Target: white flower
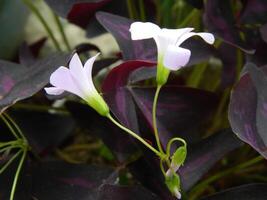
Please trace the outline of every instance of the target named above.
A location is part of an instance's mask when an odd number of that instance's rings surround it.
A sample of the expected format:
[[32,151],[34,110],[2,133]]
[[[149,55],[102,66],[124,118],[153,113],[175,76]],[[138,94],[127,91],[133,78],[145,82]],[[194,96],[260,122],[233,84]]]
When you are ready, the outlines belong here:
[[59,95],[66,91],[75,94],[83,99],[93,108],[101,115],[105,116],[109,113],[109,109],[107,105],[102,97],[98,92],[95,87],[93,83],[92,76],[92,70],[93,64],[96,58],[99,54],[87,60],[84,67],[77,53],[75,53],[72,58],[69,64],[69,68],[63,66],[59,67],[56,71],[51,74],[50,79],[50,84],[55,87],[50,87],[44,88],[47,93],[51,95]]
[[[157,81],[162,82],[158,84],[164,84],[167,80],[169,74],[169,70],[177,70],[186,65],[189,61],[191,54],[191,50],[187,49],[180,47],[180,46],[184,41],[193,36],[199,36],[206,42],[210,44],[214,44],[214,37],[211,33],[207,33],[203,32],[199,33],[192,32],[193,28],[169,29],[161,28],[155,24],[148,22],[133,22],[130,27],[131,36],[132,40],[137,40],[153,38],[156,43],[158,51],[158,62],[157,77]],[[163,68],[167,68],[167,70]]]

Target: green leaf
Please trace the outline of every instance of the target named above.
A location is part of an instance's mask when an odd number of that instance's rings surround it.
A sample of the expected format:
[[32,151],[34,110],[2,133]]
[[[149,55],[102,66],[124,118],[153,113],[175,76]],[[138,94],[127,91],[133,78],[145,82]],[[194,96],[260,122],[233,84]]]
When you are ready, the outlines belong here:
[[165,183],[169,189],[172,194],[176,194],[177,188],[179,192],[180,190],[180,177],[175,173],[173,173],[172,176],[166,176],[165,179]]
[[177,165],[181,166],[181,164],[182,166],[186,158],[187,154],[187,150],[185,146],[182,146],[177,149],[176,150],[172,157],[172,164],[176,166]]

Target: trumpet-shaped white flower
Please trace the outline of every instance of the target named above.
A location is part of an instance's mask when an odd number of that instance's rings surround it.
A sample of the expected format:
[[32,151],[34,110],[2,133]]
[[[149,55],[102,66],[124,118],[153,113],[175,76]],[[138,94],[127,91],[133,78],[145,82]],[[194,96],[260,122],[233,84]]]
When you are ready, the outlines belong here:
[[155,24],[148,22],[133,22],[130,27],[131,36],[132,40],[137,40],[153,38],[156,43],[158,51],[158,59],[157,80],[158,84],[162,85],[166,83],[170,70],[177,70],[186,65],[189,61],[191,54],[191,50],[187,49],[180,47],[180,46],[184,41],[193,36],[198,36],[202,38],[206,42],[210,44],[214,44],[214,37],[211,33],[207,33],[203,32],[199,33],[192,32],[193,28],[169,29],[161,28]]
[[51,74],[50,79],[50,84],[55,87],[48,87],[44,88],[47,93],[51,95],[59,95],[66,91],[75,94],[83,99],[93,108],[101,115],[106,116],[109,114],[109,109],[106,103],[102,97],[98,92],[95,87],[93,83],[92,76],[92,70],[93,64],[96,58],[99,54],[87,60],[84,67],[77,53],[75,53],[72,58],[69,64],[69,68],[63,66],[59,67],[56,71]]

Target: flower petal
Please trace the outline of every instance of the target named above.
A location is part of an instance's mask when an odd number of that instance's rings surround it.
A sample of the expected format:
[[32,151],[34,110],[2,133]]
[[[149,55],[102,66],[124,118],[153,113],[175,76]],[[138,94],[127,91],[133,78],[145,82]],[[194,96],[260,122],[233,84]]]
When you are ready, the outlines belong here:
[[45,90],[47,94],[52,95],[59,95],[63,93],[64,91],[65,90],[55,87],[45,87],[44,90]]
[[161,30],[161,31],[155,39],[158,49],[158,51],[160,54],[165,52],[167,49],[169,45],[173,45],[178,41],[181,36],[194,30],[194,28],[190,28],[172,29],[167,29],[165,28]]
[[99,53],[97,54],[86,61],[84,67],[84,71],[86,75],[89,80],[92,80],[92,68],[94,63],[96,59],[99,55],[101,53]]
[[84,73],[83,70],[83,65],[77,53],[75,53],[72,58],[69,64],[70,73],[71,73],[73,77],[77,77],[79,80],[84,81],[83,79],[85,79]]
[[132,40],[148,39],[151,38],[155,37],[161,31],[160,27],[155,24],[148,22],[135,22],[131,24],[129,31],[131,32],[131,36]]
[[[82,92],[73,81],[72,77],[68,68],[64,67],[59,67],[56,71],[51,74],[50,79],[50,83],[57,88],[63,90],[73,93],[83,98],[84,98],[84,96]],[[50,90],[49,90],[50,92],[52,91]]]
[[165,67],[171,70],[177,70],[184,66],[188,63],[189,60],[191,55],[191,51],[187,49],[175,46],[176,45],[169,45],[165,54],[164,58],[163,63]]
[[201,33],[189,32],[191,33],[187,33],[181,36],[177,42],[176,45],[179,46],[186,40],[191,37],[194,36],[198,36],[202,38],[203,40],[209,44],[213,44],[215,40],[214,36],[212,35],[214,34],[208,33],[204,33],[206,32]]
[[85,73],[84,72],[83,66],[81,61],[77,53],[75,53],[72,58],[69,65],[70,72],[73,82],[76,86],[83,94],[83,96],[88,96],[90,95],[88,89],[90,86],[88,79]]

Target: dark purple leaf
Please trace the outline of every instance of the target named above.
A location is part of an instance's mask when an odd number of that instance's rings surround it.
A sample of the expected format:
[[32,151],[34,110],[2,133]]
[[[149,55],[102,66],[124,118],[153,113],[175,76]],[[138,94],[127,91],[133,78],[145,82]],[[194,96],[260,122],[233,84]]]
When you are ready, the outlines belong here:
[[68,0],[63,3],[59,0],[46,0],[49,6],[60,16],[64,18],[67,18],[70,22],[75,24],[85,29],[86,29],[87,35],[90,37],[98,35],[105,31],[97,21],[95,17],[95,12],[99,10],[105,11],[125,16],[128,14],[126,1],[116,0]]
[[114,183],[117,177],[117,173],[111,169],[106,167],[102,167],[83,165],[77,165],[69,164],[61,162],[45,162],[33,167],[32,172],[32,178],[33,182],[32,187],[32,196],[38,199],[71,200],[92,200],[96,199],[99,187],[103,184],[108,183]]
[[200,39],[197,37],[193,38],[191,38],[182,43],[181,47],[185,48],[190,49],[191,53],[191,56],[189,61],[187,65],[185,66],[189,66],[194,65],[207,60],[212,56],[215,56],[217,53],[216,49],[213,46],[206,43],[201,39]]
[[186,0],[187,2],[196,8],[201,9],[202,9],[204,4],[203,0]]
[[219,58],[221,59],[223,65],[221,79],[221,88],[225,88],[230,86],[233,85],[236,79],[237,73],[237,65],[238,59],[237,61],[238,56],[237,49],[234,47],[226,43],[222,43],[219,48],[218,50],[219,54]]
[[209,137],[194,145],[189,145],[188,150],[188,156],[184,165],[179,171],[181,175],[182,187],[185,190],[189,190],[196,182],[202,178],[205,173],[207,173],[210,168],[218,161],[224,157],[224,155],[237,148],[241,146],[242,142],[229,130],[224,130]]
[[60,66],[67,64],[69,57],[69,55],[56,54],[49,57],[35,62],[32,66],[26,66],[13,63],[1,60],[0,61],[0,79],[1,83],[0,88],[0,108],[1,112],[10,106],[18,101],[29,97],[33,95],[39,91],[49,82],[49,78],[51,74],[54,70]]
[[[121,186],[116,184],[116,182],[118,175],[117,171],[108,167],[103,167],[91,165],[79,164],[70,164],[58,161],[51,161],[49,162],[32,163],[31,166],[27,166],[22,174],[16,191],[15,200],[43,199],[64,200],[115,200],[135,199],[146,200],[159,200],[159,198],[154,194],[141,186]],[[0,195],[1,199],[9,199],[10,188],[6,186],[8,182],[11,182],[15,171],[15,165],[3,174],[6,181],[1,181],[0,186]]]
[[[165,146],[169,140],[173,137],[178,136],[183,138],[190,142],[198,140],[200,135],[199,130],[200,126],[214,109],[217,104],[217,96],[213,93],[201,90],[190,88],[181,87],[173,86],[167,86],[163,87],[160,93],[157,106],[157,113],[158,127],[162,144]],[[155,88],[147,87],[148,88],[140,87],[131,87],[130,90],[133,96],[136,103],[143,114],[152,131],[152,108],[153,100],[155,92]]]
[[13,60],[14,62],[19,63],[23,65],[28,66],[32,65],[36,60],[35,60],[38,56],[41,49],[45,43],[46,42],[46,38],[45,37],[33,42],[35,43],[28,44],[25,42],[23,42],[18,50],[17,54]]
[[104,184],[100,189],[98,193],[99,194],[97,198],[97,200],[142,200],[159,200],[161,199],[151,192],[140,186],[121,186],[108,184]]
[[38,112],[18,110],[12,110],[11,116],[16,122],[23,132],[33,150],[34,151],[43,155],[53,150],[57,147],[68,137],[73,133],[75,126],[74,120],[69,116],[61,115],[57,114],[53,114],[42,112]]
[[80,53],[84,53],[85,52],[95,50],[93,51],[101,52],[101,50],[96,45],[88,43],[84,43],[77,45],[75,48],[76,52],[80,54]]
[[[235,149],[241,146],[242,143],[231,131],[227,130],[215,134],[205,139],[198,143],[194,144],[189,144],[188,149],[188,156],[184,165],[179,171],[181,179],[181,183],[183,191],[187,191],[208,172],[208,170],[212,168],[216,162],[223,158],[226,154]],[[159,164],[158,159],[155,159],[148,151],[144,157],[129,165],[129,167],[132,174],[146,187],[150,190],[154,192],[162,198],[167,200],[174,199],[164,184],[164,178],[159,168]]]
[[64,18],[68,18],[69,21],[82,27],[86,27],[96,11],[96,10],[100,8],[111,1],[112,0],[68,0],[63,3],[62,1],[58,0],[45,0],[48,5],[60,16]]
[[94,110],[88,106],[82,104],[71,102],[67,102],[66,106],[73,116],[77,123],[81,125],[81,127],[87,129],[89,133],[94,135],[103,140],[103,141],[111,150],[117,158],[120,163],[128,159],[130,156],[138,151],[135,143],[133,138],[110,122],[108,119],[101,116]]
[[267,184],[256,183],[254,184],[242,185],[242,186],[231,188],[213,195],[200,199],[203,200],[224,200],[228,199],[235,200],[239,199],[242,200],[262,200],[266,198],[267,194]]
[[243,9],[240,21],[245,24],[253,24],[266,23],[267,21],[267,4],[266,0],[246,0],[246,2]]
[[143,40],[131,40],[131,38],[129,30],[131,23],[135,21],[126,18],[111,14],[103,12],[98,12],[96,15],[97,20],[115,37],[122,52],[123,58],[125,60],[143,60],[156,61],[157,51],[156,45],[153,39]]
[[231,126],[235,134],[242,140],[249,144],[267,159],[267,133],[266,135],[267,127],[267,117],[266,112],[267,106],[267,90],[266,67],[258,68],[253,63],[248,63],[245,67],[248,73],[243,74],[243,75],[238,83],[233,89],[230,101],[229,110],[229,118]]
[[255,53],[250,55],[246,55],[246,58],[247,62],[251,62],[254,63],[260,67],[266,64],[267,64],[267,53],[266,49],[267,47],[267,43],[263,41],[263,39],[259,29],[247,29],[244,31],[247,42],[254,50],[255,48]]
[[155,156],[150,154],[150,152],[147,152],[144,156],[129,165],[128,166],[132,175],[145,187],[156,194],[162,199],[167,200],[174,200],[177,198],[174,198],[166,186],[165,183],[164,177],[159,167],[159,162],[158,158],[155,158]]
[[138,128],[134,102],[133,103],[132,97],[127,88],[128,80],[131,72],[144,66],[154,66],[154,63],[141,61],[128,61],[112,69],[104,81],[102,87],[105,99],[113,113],[125,126],[136,132],[139,132]]
[[35,61],[35,59],[32,53],[26,43],[24,43],[20,46],[19,53],[19,63],[23,65],[28,66],[33,65]]
[[131,84],[129,85],[136,83],[140,81],[142,81],[152,78],[156,77],[156,69],[157,71],[156,67],[143,67],[139,68],[133,71],[130,75],[128,79],[128,84]]
[[223,0],[225,1],[217,0],[208,0],[205,5],[204,22],[209,31],[213,33],[217,36],[220,37],[226,42],[239,48],[248,53],[252,53],[254,52],[251,48],[247,47],[241,39],[240,37],[239,30],[237,27],[236,22],[232,13],[231,4],[230,0]]
[[266,42],[267,44],[267,23],[265,24],[262,26],[261,25],[260,32],[261,36],[265,43]]
[[109,66],[114,63],[119,59],[117,58],[106,58],[99,60],[95,61],[94,66],[92,72],[92,76],[94,76],[98,74],[98,72],[99,72],[103,69],[109,67]]

